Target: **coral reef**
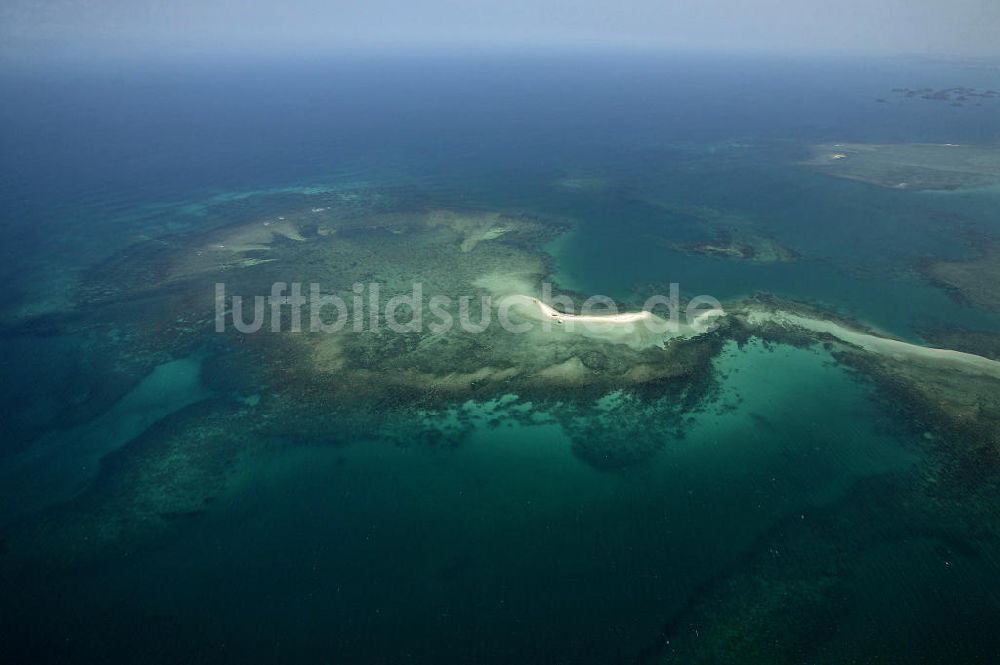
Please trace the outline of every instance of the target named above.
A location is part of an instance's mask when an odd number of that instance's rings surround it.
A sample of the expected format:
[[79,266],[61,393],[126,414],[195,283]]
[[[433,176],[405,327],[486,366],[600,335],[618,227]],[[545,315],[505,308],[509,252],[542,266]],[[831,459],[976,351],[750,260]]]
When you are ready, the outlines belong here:
[[703,232],[698,235],[709,235],[709,239],[678,243],[674,238],[651,235],[652,241],[663,247],[682,252],[761,264],[786,263],[801,259],[798,252],[781,244],[762,230],[760,222],[751,216],[735,210],[724,210],[702,205],[680,205],[651,199],[648,203],[673,215],[693,221]]
[[863,182],[893,189],[916,190],[951,190],[992,186],[1000,183],[1000,150],[995,146],[936,144],[830,144],[813,146],[811,157],[803,164],[831,176]]
[[996,288],[1000,281],[1000,243],[985,241],[977,244],[974,257],[968,260],[927,260],[920,262],[918,269],[931,283],[941,287],[963,302],[1000,312],[1000,291]]
[[[81,566],[125,557],[161,542],[248,491],[245,464],[256,455],[287,446],[334,446],[375,439],[395,445],[445,449],[462,446],[475,427],[510,423],[557,425],[580,461],[604,473],[620,473],[646,464],[721,400],[715,363],[723,347],[759,338],[769,345],[822,346],[880,394],[884,408],[916,431],[925,457],[911,482],[880,478],[856,486],[836,505],[789,516],[693,597],[645,653],[647,662],[841,662],[842,630],[864,635],[865,620],[852,615],[852,598],[864,593],[866,578],[884,571],[884,556],[908,557],[931,571],[996,547],[999,530],[994,509],[1000,467],[1000,378],[995,339],[954,330],[932,338],[944,349],[929,349],[897,340],[821,308],[762,295],[731,304],[711,332],[654,336],[633,335],[634,313],[597,321],[597,332],[574,328],[580,317],[538,306],[541,284],[554,270],[542,247],[568,229],[571,222],[515,210],[481,210],[398,190],[370,189],[266,196],[209,206],[205,228],[138,243],[115,253],[85,276],[72,315],[37,323],[101,343],[102,355],[80,346],[95,371],[114,369],[120,378],[104,395],[84,396],[65,422],[82,422],[166,361],[202,352],[205,398],[173,412],[103,459],[92,483],[72,500],[47,508],[39,519],[7,528],[0,570],[11,576],[26,568]],[[534,323],[528,332],[515,332],[495,323],[472,335],[461,327],[405,326],[419,313],[406,302],[398,309],[404,328],[392,329],[383,312],[367,306],[375,283],[381,302],[411,296],[417,282],[426,296],[469,297],[469,323],[499,314],[482,298],[527,297],[528,309],[509,311],[515,323]],[[352,316],[335,332],[308,331],[311,311],[304,309],[297,333],[288,289],[273,302],[268,297],[275,282],[311,284],[349,304]],[[718,211],[688,211],[702,216],[708,229],[722,229],[735,259],[770,262],[794,258],[747,222],[720,219]],[[224,283],[229,296],[264,297],[262,330],[246,334],[231,324],[216,333],[216,283]],[[957,609],[955,624],[990,601],[966,589],[940,596]],[[870,640],[872,659],[892,656],[886,641]],[[973,600],[961,610],[957,592]]]
[[[872,384],[894,427],[906,428],[909,440],[919,442],[921,461],[910,474],[871,477],[857,484],[836,503],[789,516],[758,540],[729,570],[721,572],[691,596],[686,607],[667,622],[659,638],[645,649],[641,662],[678,663],[836,663],[851,659],[892,662],[970,660],[982,650],[981,618],[997,616],[986,577],[978,585],[966,575],[958,585],[950,572],[956,566],[981,565],[1000,544],[1000,524],[994,504],[1000,481],[1000,376],[926,354],[891,353],[867,340],[877,333],[812,306],[763,296],[731,308],[725,334],[758,336],[772,343],[823,344],[862,381]],[[902,634],[880,634],[884,614]],[[895,589],[893,594],[873,597],[870,588]],[[978,351],[983,349],[982,336],[971,338]],[[752,316],[753,312],[785,313],[781,316]],[[995,361],[983,357],[977,363],[990,368]]]
[[[721,344],[717,337],[687,335],[629,344],[631,323],[603,323],[616,329],[591,334],[569,321],[541,321],[537,310],[510,311],[515,323],[533,322],[531,332],[515,333],[495,322],[472,335],[456,319],[451,327],[390,328],[381,307],[371,308],[368,300],[377,284],[379,304],[411,295],[417,283],[425,294],[469,299],[468,321],[475,325],[499,314],[482,300],[520,294],[536,298],[551,261],[539,248],[568,228],[567,220],[545,218],[518,211],[487,211],[448,207],[403,193],[374,190],[262,196],[252,205],[241,199],[205,209],[213,221],[203,229],[140,242],[113,254],[85,275],[72,315],[50,323],[62,332],[99,338],[104,352],[95,373],[114,363],[123,377],[120,389],[85,400],[77,420],[122,394],[161,363],[198,353],[205,357],[202,382],[213,397],[178,410],[104,458],[92,486],[70,502],[51,507],[42,521],[9,532],[6,563],[36,559],[44,552],[59,553],[59,564],[72,565],[143,547],[202,514],[239,484],[240,459],[267,445],[334,444],[378,437],[402,445],[455,446],[470,429],[460,406],[472,398],[483,404],[511,398],[559,416],[580,458],[601,469],[617,469],[646,460],[673,436],[682,436],[685,412],[710,395],[711,360]],[[268,297],[277,283],[317,284],[323,295],[340,297],[351,306],[351,320],[335,332],[309,332],[311,309],[304,308],[298,332],[287,295],[273,301]],[[264,300],[264,323],[259,331],[245,334],[234,327],[231,301],[225,305],[229,324],[217,333],[216,284],[224,284],[228,294]],[[618,404],[603,411],[596,430],[579,417],[610,392]],[[404,323],[418,313],[406,303],[397,312]],[[357,312],[355,284],[365,289]]]
[[[995,601],[990,596],[988,579],[957,581],[951,570],[980,562],[1000,543],[998,525],[990,496],[998,488],[995,474],[986,485],[943,493],[932,479],[877,477],[859,483],[838,503],[791,516],[760,538],[745,558],[701,588],[685,609],[667,623],[659,639],[647,648],[644,663],[838,663],[846,660],[898,662],[974,662],[983,645],[982,618],[996,615]],[[894,617],[895,632],[883,633],[887,617]],[[872,597],[872,587],[883,590],[882,597]]]
[[794,261],[799,258],[798,253],[779,244],[773,239],[754,234],[734,234],[730,232],[722,232],[712,241],[682,244],[673,247],[686,253],[710,256],[727,259],[732,259],[764,264],[775,263],[784,263]]

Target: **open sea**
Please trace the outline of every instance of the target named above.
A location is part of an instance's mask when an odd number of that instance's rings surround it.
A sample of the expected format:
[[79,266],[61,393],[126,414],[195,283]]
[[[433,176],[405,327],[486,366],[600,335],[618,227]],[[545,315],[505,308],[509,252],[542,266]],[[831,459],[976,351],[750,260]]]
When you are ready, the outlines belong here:
[[[969,236],[1000,238],[1000,189],[907,192],[831,177],[802,166],[810,145],[837,143],[1000,143],[1000,101],[959,107],[892,96],[894,87],[1000,89],[1000,69],[955,62],[813,58],[731,54],[480,53],[475,55],[358,56],[305,60],[68,63],[0,70],[0,504],[0,657],[3,663],[120,663],[555,664],[671,662],[672,644],[699,639],[725,602],[751,616],[755,594],[781,598],[781,580],[819,579],[814,623],[772,627],[788,663],[996,662],[1000,657],[1000,499],[994,498],[992,523],[943,501],[914,508],[905,498],[910,479],[927,475],[927,432],[893,408],[879,388],[819,346],[729,342],[713,360],[714,400],[692,412],[683,432],[641,463],[610,471],[587,464],[548,405],[514,419],[494,401],[463,395],[452,407],[471,426],[459,446],[437,446],[342,434],[331,418],[328,444],[275,436],[227,472],[227,494],[196,515],[172,516],[169,532],[78,558],[69,555],[91,535],[86,524],[65,537],[37,538],[26,556],[19,536],[121,488],[132,466],[182,414],[240,395],[280,390],[213,376],[220,351],[208,334],[190,355],[158,357],[141,375],[130,375],[121,339],[107,344],[66,324],[26,326],[24,322],[72,319],[81,284],[95,268],[137,243],[200,232],[215,204],[237,202],[250,217],[280,193],[344,186],[403,189],[426,200],[569,219],[572,229],[547,245],[553,280],[563,288],[635,303],[666,283],[727,302],[763,293],[820,306],[894,337],[920,344],[942,326],[1000,334],[1000,313],[961,302],[914,270],[921,260],[970,257]],[[730,261],[677,249],[705,235],[694,211],[720,211],[795,252],[798,260],[772,263]],[[747,654],[730,662],[775,662]]]

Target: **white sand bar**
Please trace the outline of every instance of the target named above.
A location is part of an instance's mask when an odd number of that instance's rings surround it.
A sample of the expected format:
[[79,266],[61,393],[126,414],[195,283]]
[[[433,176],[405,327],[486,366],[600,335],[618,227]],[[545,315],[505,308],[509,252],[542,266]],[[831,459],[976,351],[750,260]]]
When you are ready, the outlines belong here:
[[535,297],[524,295],[511,296],[515,310],[530,320],[548,324],[544,329],[554,333],[571,333],[612,343],[624,344],[634,348],[645,348],[661,346],[670,339],[694,337],[708,330],[713,318],[720,315],[719,311],[707,310],[701,313],[689,324],[673,322],[658,316],[647,310],[635,312],[598,314],[572,314],[561,312]]
[[828,334],[840,340],[869,352],[889,356],[899,360],[912,360],[927,364],[937,364],[971,374],[978,374],[1000,379],[1000,362],[969,353],[945,349],[930,348],[855,330],[833,321],[812,318],[782,311],[770,311],[753,309],[747,312],[745,320],[752,325],[768,322],[786,326],[797,327],[811,332]]

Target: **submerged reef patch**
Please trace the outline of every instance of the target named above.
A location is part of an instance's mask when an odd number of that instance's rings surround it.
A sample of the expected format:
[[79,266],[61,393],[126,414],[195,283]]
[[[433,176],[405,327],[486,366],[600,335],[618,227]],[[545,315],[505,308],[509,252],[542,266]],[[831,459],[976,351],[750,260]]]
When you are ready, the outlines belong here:
[[[801,655],[822,654],[828,635],[867,573],[844,563],[845,553],[876,568],[880,552],[872,542],[885,534],[869,530],[871,492],[888,492],[883,526],[912,499],[939,525],[958,510],[957,487],[985,495],[994,482],[1000,427],[998,379],[986,359],[922,350],[816,308],[764,296],[728,305],[713,331],[657,336],[634,333],[629,315],[600,321],[596,331],[570,330],[572,315],[539,307],[540,286],[555,270],[543,247],[570,227],[571,221],[518,210],[492,210],[375,188],[225,204],[205,229],[142,242],[112,256],[88,274],[77,296],[78,314],[60,323],[75,334],[99,336],[128,377],[138,377],[165,360],[203,353],[202,383],[218,397],[190,405],[161,420],[103,459],[96,481],[71,501],[49,507],[35,523],[8,527],[0,565],[5,573],[106,562],[149,548],[201,522],[251,490],[253,457],[300,446],[342,446],[359,442],[445,451],[462,446],[476,428],[508,424],[558,426],[574,456],[593,469],[627,479],[686,433],[703,411],[722,402],[715,362],[725,345],[757,337],[771,344],[823,345],[860,376],[883,389],[887,406],[918,412],[922,440],[936,462],[922,470],[919,490],[859,486],[849,502],[858,530],[820,512],[791,516],[671,620],[648,662],[745,662],[753,658],[801,663]],[[378,284],[384,300],[411,295],[415,281],[429,294],[471,297],[470,319],[480,322],[489,310],[480,299],[519,295],[527,298],[527,310],[510,309],[513,319],[537,323],[531,331],[517,334],[495,324],[471,334],[460,327],[392,330],[380,312],[367,311],[359,331],[351,324],[332,332],[293,332],[291,309],[280,300],[263,304],[264,327],[249,334],[230,326],[216,333],[215,283],[244,298],[267,297],[274,283],[318,283],[322,294],[353,302],[356,285]],[[953,528],[918,533],[918,517],[902,525],[901,554],[978,553],[981,545],[962,529],[979,518],[982,499]]]
[[961,302],[1000,312],[1000,242],[986,240],[976,243],[975,255],[967,260],[924,260],[919,263],[918,268],[928,281],[944,289]]
[[812,156],[802,164],[827,175],[871,184],[886,188],[908,190],[952,190],[992,186],[1000,184],[1000,146],[904,143],[896,144],[845,144],[816,145],[812,147]]
[[[850,660],[898,662],[906,661],[975,662],[986,638],[994,650],[1000,648],[995,634],[983,632],[985,618],[997,615],[988,577],[971,575],[977,564],[1000,544],[995,504],[996,475],[988,486],[942,495],[931,478],[880,476],[859,482],[837,503],[791,515],[759,538],[746,556],[703,586],[690,599],[687,607],[669,620],[658,640],[647,647],[642,663],[836,663]],[[959,567],[967,574],[954,575]]]
[[[761,295],[731,307],[721,332],[738,340],[756,336],[772,344],[823,345],[840,362],[875,387],[881,408],[921,456],[910,472],[873,476],[857,483],[833,504],[796,511],[764,534],[730,567],[704,583],[639,656],[642,663],[834,663],[847,661],[973,661],[983,650],[984,626],[995,620],[998,608],[990,590],[997,570],[987,561],[1000,544],[996,497],[1000,487],[1000,362],[983,352],[994,339],[969,338],[962,351],[926,348],[896,340],[817,307]],[[1000,641],[986,636],[992,650],[1000,650]]]
[[185,517],[198,517],[233,490],[239,459],[253,453],[262,440],[260,425],[268,421],[251,418],[248,407],[225,400],[209,400],[194,404],[159,421],[135,439],[103,458],[98,476],[92,486],[70,501],[50,507],[34,522],[25,524],[9,533],[4,572],[10,575],[22,565],[78,566],[129,555],[179,526]]
[[[305,444],[334,445],[377,438],[400,445],[459,446],[470,429],[468,418],[455,416],[466,402],[490,403],[513,395],[564,427],[579,458],[600,469],[619,469],[648,460],[669,438],[683,435],[683,413],[711,395],[711,360],[722,344],[718,336],[689,334],[641,339],[630,321],[602,320],[593,334],[560,318],[520,335],[494,324],[473,335],[462,328],[401,330],[388,329],[382,312],[334,332],[293,332],[290,308],[266,298],[275,283],[318,284],[322,294],[353,302],[356,285],[377,284],[383,300],[410,295],[416,282],[429,294],[470,298],[470,320],[477,323],[492,313],[480,301],[518,294],[534,300],[551,269],[551,259],[541,248],[569,227],[569,221],[524,212],[473,209],[375,188],[368,190],[270,195],[227,201],[199,210],[208,221],[203,228],[136,243],[112,254],[83,276],[72,316],[57,321],[58,332],[100,339],[101,366],[113,364],[126,378],[120,393],[164,362],[198,353],[204,360],[202,383],[220,398],[202,401],[170,415],[104,458],[95,483],[71,501],[49,507],[37,523],[9,527],[4,565],[10,570],[47,553],[60,559],[51,565],[77,565],[140,548],[210,513],[217,502],[241,490],[241,461],[267,447]],[[217,332],[216,283],[250,301],[265,296],[264,327],[246,334],[232,326]],[[540,309],[510,310],[516,321],[540,317]],[[585,417],[597,402],[606,406],[592,423]],[[93,409],[83,404],[80,418]]]
[[751,234],[736,234],[729,232],[721,232],[711,241],[698,242],[675,245],[673,248],[686,253],[703,255],[726,259],[733,259],[762,264],[791,262],[798,259],[798,253],[781,245],[772,239],[762,236]]
[[685,253],[762,264],[785,263],[797,261],[801,257],[795,250],[785,246],[762,230],[760,222],[752,216],[741,211],[720,209],[702,205],[679,205],[650,200],[650,204],[671,214],[694,222],[708,238],[685,242],[678,242],[673,238],[651,234],[651,239],[660,246]]
[[949,447],[949,457],[964,468],[968,465],[982,473],[993,473],[1000,470],[1000,361],[982,355],[956,350],[925,347],[896,340],[808,306],[771,297],[748,302],[743,308],[731,309],[730,330],[742,328],[751,334],[781,342],[825,344],[843,364],[857,371],[881,389],[892,408],[905,411],[903,421],[913,423],[924,429],[929,437]]

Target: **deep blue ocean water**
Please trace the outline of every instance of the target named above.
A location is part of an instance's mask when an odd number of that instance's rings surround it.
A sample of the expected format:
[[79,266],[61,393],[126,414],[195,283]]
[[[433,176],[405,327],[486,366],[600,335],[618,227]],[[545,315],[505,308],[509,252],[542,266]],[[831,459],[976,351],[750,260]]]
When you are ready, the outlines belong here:
[[[996,70],[951,64],[732,55],[620,56],[575,55],[388,58],[348,58],[337,61],[126,63],[51,66],[34,71],[3,71],[0,119],[4,127],[0,170],[7,297],[19,297],[21,282],[38,278],[24,266],[59,247],[92,258],[78,243],[93,243],[95,254],[112,249],[105,234],[140,233],[136,217],[147,216],[155,234],[165,223],[149,213],[158,205],[194,201],[211,195],[343,180],[405,183],[470,193],[477,198],[571,213],[594,230],[571,243],[582,267],[565,266],[566,276],[584,272],[593,251],[631,253],[646,246],[628,226],[672,223],[664,212],[600,201],[554,193],[550,183],[556,176],[609,176],[640,187],[645,196],[675,203],[738,208],[758,217],[766,229],[803,245],[811,258],[828,262],[890,262],[897,253],[903,261],[947,243],[932,232],[898,235],[899,215],[907,225],[926,223],[899,205],[901,195],[844,183],[825,183],[815,175],[787,168],[789,156],[762,142],[991,142],[1000,136],[1000,121],[993,106],[955,108],[934,103],[875,103],[895,86],[996,86]],[[727,272],[684,265],[685,257],[662,255],[624,265],[580,285],[620,295],[635,283],[673,280],[691,289],[727,297],[740,294],[736,281],[764,291],[790,281],[784,276],[724,275],[721,281],[706,273]],[[878,300],[859,314],[888,309],[885,323],[900,335],[907,332],[889,295],[875,282],[833,304],[854,309],[864,299]],[[691,168],[679,147],[698,153],[749,142],[757,145],[708,169]],[[995,229],[992,200],[972,196],[942,206],[967,213],[973,224]],[[811,266],[812,283],[801,294],[836,301],[844,288],[824,266]],[[616,241],[610,248],[600,234],[614,233]],[[912,292],[897,296],[912,304]],[[933,199],[919,203],[933,210]]]
[[[969,255],[948,216],[960,216],[963,228],[1000,236],[996,191],[913,195],[825,177],[795,165],[804,145],[831,142],[997,142],[1000,138],[999,108],[874,101],[896,87],[1000,87],[1000,70],[931,62],[730,55],[480,54],[474,56],[356,57],[317,60],[72,64],[0,72],[0,306],[7,316],[69,304],[80,272],[136,240],[192,230],[197,218],[177,214],[216,196],[344,182],[408,186],[443,198],[569,217],[576,228],[553,248],[557,282],[580,292],[639,298],[649,285],[679,282],[684,292],[733,299],[761,291],[821,303],[902,338],[920,341],[923,327],[941,322],[1000,333],[997,315],[960,305],[908,270],[919,257]],[[572,456],[567,437],[552,426],[481,428],[456,452],[363,444],[334,449],[307,447],[264,456],[247,467],[242,501],[217,507],[178,538],[147,552],[52,575],[43,569],[5,595],[3,615],[20,636],[6,646],[17,661],[143,662],[530,663],[632,662],[706,581],[733,567],[761,535],[786,518],[836,503],[857,480],[904,472],[920,459],[911,433],[880,411],[871,390],[818,350],[752,348],[719,357],[724,394],[740,407],[702,416],[688,434],[644,468],[615,475],[594,470]],[[0,367],[0,410],[10,434],[3,446],[0,527],[24,520],[92,483],[102,455],[125,445],[159,418],[209,394],[196,378],[201,358],[172,359],[105,414],[67,429],[52,419],[75,394],[99,389],[104,377],[79,364],[77,338],[5,336]],[[939,575],[934,551],[890,544],[878,557],[861,561],[852,589],[879,586],[907,601],[888,611],[875,593],[845,624],[843,641],[826,653],[831,662],[847,662],[852,639],[866,641],[879,653],[957,628],[959,621],[930,616],[921,580]],[[679,211],[686,205],[736,210],[803,255],[797,263],[762,266],[687,255],[648,241],[650,232],[683,241],[697,232]],[[980,588],[995,570],[992,560],[971,561],[954,588]],[[579,190],[552,186],[562,178],[611,182],[614,187]],[[23,451],[24,435],[37,423],[53,423]],[[867,618],[891,623],[882,636],[865,631]],[[969,606],[995,610],[995,590]]]

